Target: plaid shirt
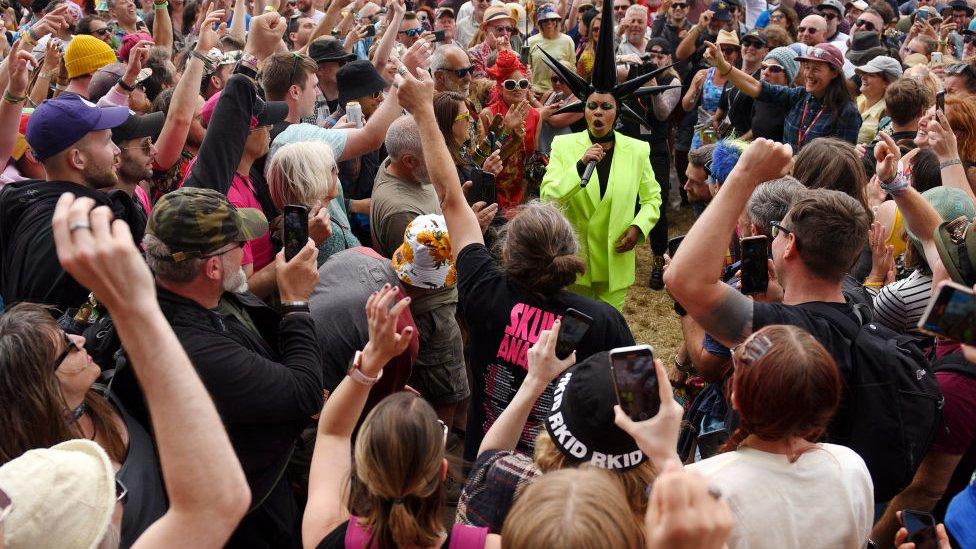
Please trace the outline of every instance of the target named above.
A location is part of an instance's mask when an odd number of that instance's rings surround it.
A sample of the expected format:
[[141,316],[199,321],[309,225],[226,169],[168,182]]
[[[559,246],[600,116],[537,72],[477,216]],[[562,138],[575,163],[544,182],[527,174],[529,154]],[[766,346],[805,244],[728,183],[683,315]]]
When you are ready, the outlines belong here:
[[508,450],[488,450],[479,455],[466,482],[458,503],[455,523],[489,528],[490,533],[499,533],[509,510],[517,497],[532,479],[543,474],[532,458],[520,452]]
[[[820,114],[823,107],[820,101],[811,95],[802,87],[781,86],[762,81],[762,88],[757,100],[784,106],[790,108],[785,120],[782,142],[792,145],[794,154],[798,153],[800,148],[818,137],[837,137],[855,145],[862,120],[855,103],[849,100],[835,118],[833,112],[825,111]],[[798,145],[802,121],[802,130],[807,132],[799,147]],[[803,118],[805,107],[807,111],[805,120]]]

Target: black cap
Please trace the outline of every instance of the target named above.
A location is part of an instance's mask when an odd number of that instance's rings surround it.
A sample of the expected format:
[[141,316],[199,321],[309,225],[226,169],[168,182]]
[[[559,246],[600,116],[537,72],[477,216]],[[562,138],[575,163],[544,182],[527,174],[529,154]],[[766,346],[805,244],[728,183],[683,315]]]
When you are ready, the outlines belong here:
[[652,48],[657,48],[663,52],[669,55],[673,54],[671,43],[666,39],[662,37],[654,37],[649,40],[646,49],[647,52],[651,52]]
[[387,81],[382,78],[370,61],[366,60],[357,60],[348,63],[339,69],[336,74],[336,80],[339,91],[338,100],[340,104],[384,90],[388,85]]
[[626,470],[636,467],[645,461],[645,456],[633,439],[615,424],[613,406],[618,403],[611,373],[608,352],[601,352],[593,355],[569,369],[556,382],[552,407],[545,420],[546,429],[556,447],[562,452],[577,460],[588,462],[592,465],[611,470]]
[[165,121],[165,113],[161,112],[155,112],[143,115],[132,114],[123,124],[112,129],[112,141],[117,144],[134,139],[150,137],[154,140],[158,138]]
[[768,42],[765,31],[760,29],[752,29],[740,38],[740,43],[745,41],[745,39],[750,38],[754,39],[760,42],[764,47]]
[[331,38],[322,38],[315,41],[310,45],[308,55],[318,63],[327,62],[347,62],[356,59],[356,55],[345,51],[342,45],[337,39]]
[[966,0],[952,0],[948,6],[950,9],[957,10],[965,10],[970,16],[974,14],[974,9],[970,6]]

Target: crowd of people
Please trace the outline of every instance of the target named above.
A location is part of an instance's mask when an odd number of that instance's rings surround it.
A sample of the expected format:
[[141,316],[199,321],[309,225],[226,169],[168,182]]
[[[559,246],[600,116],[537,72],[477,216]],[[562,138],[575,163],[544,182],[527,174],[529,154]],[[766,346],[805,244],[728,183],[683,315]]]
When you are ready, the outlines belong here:
[[[976,547],[976,345],[969,323],[976,315],[976,200],[976,2],[963,0],[440,0],[21,0],[3,4],[0,80],[0,547],[612,547],[617,548]],[[647,286],[674,306],[651,321],[681,327],[678,351],[646,362],[639,399],[627,400],[615,356],[642,350],[622,312],[634,285]],[[951,286],[964,297],[969,316],[948,331],[918,327],[937,296]],[[654,406],[638,418],[629,407],[634,401]]]

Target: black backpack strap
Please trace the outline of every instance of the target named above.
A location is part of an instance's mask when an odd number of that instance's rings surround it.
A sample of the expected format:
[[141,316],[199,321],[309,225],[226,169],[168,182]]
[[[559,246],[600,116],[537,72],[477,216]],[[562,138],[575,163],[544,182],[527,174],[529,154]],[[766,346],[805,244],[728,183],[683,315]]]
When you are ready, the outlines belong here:
[[[847,338],[853,342],[856,338],[861,326],[848,316],[831,306],[824,303],[815,302],[801,304],[801,307],[818,317],[826,319],[838,329]],[[860,320],[861,315],[856,308],[854,310]]]
[[962,374],[971,377],[976,378],[976,365],[966,360],[962,354],[957,352],[941,357],[932,363],[933,372],[949,372]]

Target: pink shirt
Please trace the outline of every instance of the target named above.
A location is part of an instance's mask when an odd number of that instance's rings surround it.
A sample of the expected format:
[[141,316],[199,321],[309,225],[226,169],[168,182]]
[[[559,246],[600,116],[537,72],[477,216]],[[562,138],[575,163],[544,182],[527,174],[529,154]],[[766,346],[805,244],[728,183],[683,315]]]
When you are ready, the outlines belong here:
[[[274,255],[269,232],[258,238],[247,242],[243,246],[244,255],[242,261],[242,265],[252,264],[253,273],[258,271],[273,261]],[[262,212],[262,206],[257,199],[249,177],[242,176],[235,173],[232,184],[228,191],[227,198],[237,208],[252,208]]]
[[140,202],[144,209],[147,215],[151,212],[151,205],[149,197],[147,192],[143,189],[141,185],[136,185],[134,193],[136,199]]

